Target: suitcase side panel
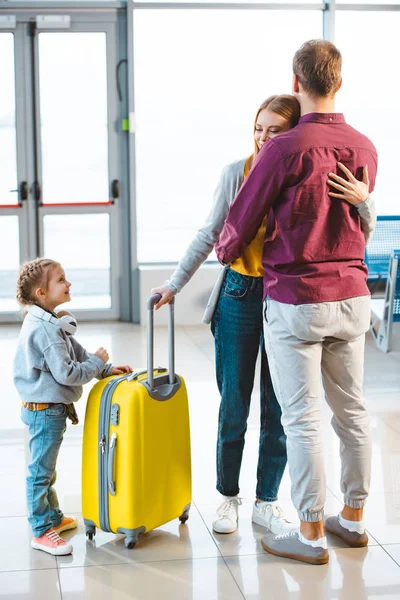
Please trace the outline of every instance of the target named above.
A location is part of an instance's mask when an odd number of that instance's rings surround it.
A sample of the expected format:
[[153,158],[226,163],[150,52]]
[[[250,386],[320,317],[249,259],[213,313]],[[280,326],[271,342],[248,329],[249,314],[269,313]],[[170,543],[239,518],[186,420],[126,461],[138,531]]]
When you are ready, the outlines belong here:
[[99,425],[100,403],[102,394],[105,387],[111,378],[105,378],[94,385],[89,394],[86,409],[84,426],[82,450],[82,512],[84,519],[91,521],[98,527],[100,527],[99,499],[99,462],[98,458],[99,446]]
[[184,381],[181,377],[181,385],[174,397],[166,401],[157,401],[150,397],[145,387],[138,382],[122,382],[117,388],[113,397],[113,404],[118,404],[119,420],[118,425],[110,425],[110,436],[115,432],[117,439],[115,454],[114,473],[116,492],[114,496],[109,495],[109,513],[111,529],[116,532],[119,527],[127,529],[137,529],[143,527],[148,531],[181,515],[184,509],[191,501],[191,469],[189,415],[186,389]]

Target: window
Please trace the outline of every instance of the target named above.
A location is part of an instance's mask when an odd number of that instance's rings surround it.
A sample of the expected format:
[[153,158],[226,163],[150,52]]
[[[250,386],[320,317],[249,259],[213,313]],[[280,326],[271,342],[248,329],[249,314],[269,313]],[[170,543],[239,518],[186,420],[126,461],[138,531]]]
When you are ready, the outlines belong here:
[[106,60],[106,35],[100,32],[86,33],[47,33],[39,33],[41,135],[43,168],[43,203],[60,203],[109,202],[108,144],[107,85]]
[[398,33],[400,25],[400,12],[352,12],[346,11],[336,13],[336,43],[343,56],[343,86],[338,95],[336,109],[343,112],[348,123],[369,137],[377,148],[379,164],[375,193],[378,214],[399,214],[398,191],[398,146],[400,135],[400,124],[398,119],[400,84],[396,75],[397,68],[396,63],[400,48]]
[[135,100],[137,119],[136,152],[136,176],[139,262],[165,262],[178,260],[209,212],[222,167],[235,160],[250,155],[253,149],[252,128],[257,107],[271,94],[290,93],[292,82],[291,64],[294,52],[305,40],[322,36],[322,11],[212,10],[143,10],[134,12]]
[[14,34],[4,32],[0,34],[0,54],[1,58],[0,67],[0,79],[2,83],[2,91],[0,97],[0,205],[17,205],[19,200],[17,189],[17,168],[16,145],[15,110],[15,91],[14,68]]

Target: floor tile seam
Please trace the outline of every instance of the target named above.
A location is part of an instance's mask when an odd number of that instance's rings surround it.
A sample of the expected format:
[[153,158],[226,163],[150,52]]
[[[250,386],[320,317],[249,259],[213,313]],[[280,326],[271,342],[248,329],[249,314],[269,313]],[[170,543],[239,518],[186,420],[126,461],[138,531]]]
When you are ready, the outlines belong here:
[[58,564],[57,558],[56,557],[57,571],[57,577],[59,588],[60,595],[60,599],[63,600],[63,595],[61,582],[60,571]]
[[21,569],[5,569],[7,570],[0,569],[0,575],[6,573],[25,573],[23,572],[29,573],[39,571],[52,571],[57,570],[57,564],[56,562],[54,567],[38,568],[33,568],[29,569],[25,568]]
[[239,583],[235,577],[229,565],[226,560],[227,557],[224,556],[223,559],[226,566],[238,589],[240,594],[244,600],[246,600],[246,598],[241,588],[240,587]]
[[217,556],[192,557],[186,558],[160,559],[148,560],[137,560],[133,562],[118,562],[97,564],[81,565],[75,565],[73,564],[69,565],[61,566],[61,562],[58,568],[59,572],[69,569],[85,569],[106,567],[121,566],[134,567],[135,565],[164,563],[166,564],[179,562],[183,562],[187,563],[191,562],[209,560],[214,560],[223,561],[224,557],[221,555]]
[[385,546],[387,546],[388,545],[387,543],[384,547],[382,544],[381,546],[384,551],[392,560],[400,569],[400,563],[396,561],[396,559],[386,550]]
[[366,531],[370,539],[371,537],[376,543],[373,544],[369,543],[368,542],[368,547],[371,546],[380,546],[382,545],[377,539],[371,532],[368,527],[365,527],[365,531]]
[[192,502],[195,504],[196,508],[197,511],[203,523],[206,528],[208,533],[211,538],[221,557],[223,557],[223,556],[218,544],[217,543],[214,536],[213,536],[212,532],[206,522],[199,510],[195,502]]
[[391,546],[400,546],[400,539],[399,542],[393,542],[378,544],[381,545],[382,547]]

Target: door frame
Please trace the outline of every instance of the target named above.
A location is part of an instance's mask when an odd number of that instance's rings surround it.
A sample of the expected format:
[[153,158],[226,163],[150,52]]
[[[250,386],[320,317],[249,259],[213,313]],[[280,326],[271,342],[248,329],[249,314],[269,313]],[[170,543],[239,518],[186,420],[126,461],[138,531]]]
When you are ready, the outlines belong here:
[[[48,214],[73,214],[108,213],[110,217],[110,244],[111,260],[110,277],[111,309],[78,309],[73,311],[81,320],[131,320],[131,291],[130,247],[129,160],[123,160],[128,151],[129,145],[128,137],[120,125],[127,115],[128,97],[127,84],[123,86],[124,96],[118,99],[115,75],[116,66],[122,60],[127,60],[126,29],[126,5],[120,2],[101,2],[101,8],[96,8],[90,2],[58,3],[56,7],[40,2],[21,3],[7,2],[7,9],[0,0],[1,14],[16,15],[17,28],[3,31],[14,33],[18,182],[28,181],[30,189],[35,180],[34,147],[40,148],[39,128],[35,131],[33,115],[32,55],[27,24],[41,14],[70,14],[72,26],[67,30],[53,29],[39,30],[38,33],[57,32],[73,33],[78,32],[103,32],[107,35],[106,42],[108,132],[109,186],[114,179],[120,180],[120,197],[115,204],[87,206],[38,206],[31,189],[28,200],[20,207],[9,209],[1,209],[0,215],[18,214],[20,221],[20,251],[21,261],[40,255],[43,250],[43,217]],[[36,119],[39,124],[39,76],[37,67],[35,71],[36,97]],[[2,312],[0,316],[0,322],[13,322],[18,314]],[[40,150],[38,169],[40,174]],[[39,246],[34,242],[39,239]],[[38,42],[36,38],[36,51]]]

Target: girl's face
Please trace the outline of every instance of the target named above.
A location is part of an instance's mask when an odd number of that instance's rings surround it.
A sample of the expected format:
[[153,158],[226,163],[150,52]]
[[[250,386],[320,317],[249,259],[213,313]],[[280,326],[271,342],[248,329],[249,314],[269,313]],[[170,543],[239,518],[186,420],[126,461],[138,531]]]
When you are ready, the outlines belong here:
[[288,120],[281,116],[271,111],[267,108],[264,108],[258,115],[255,129],[254,138],[259,149],[261,149],[264,143],[277,136],[287,131],[291,128]]
[[58,306],[71,300],[70,291],[71,283],[66,280],[64,269],[58,265],[53,268],[49,274],[47,292],[40,288],[36,292],[38,299],[40,305],[48,310],[53,311]]

